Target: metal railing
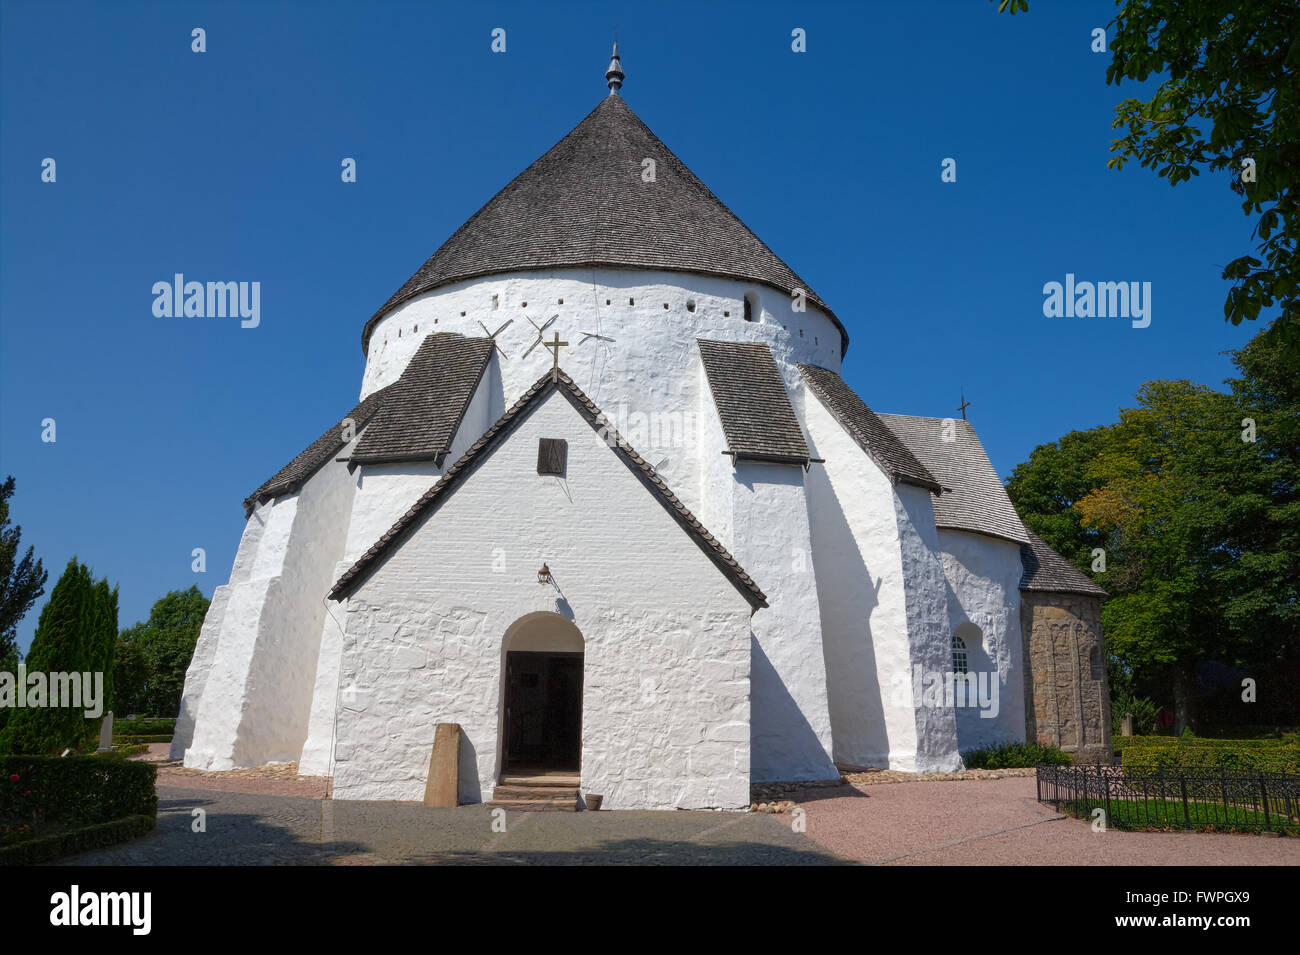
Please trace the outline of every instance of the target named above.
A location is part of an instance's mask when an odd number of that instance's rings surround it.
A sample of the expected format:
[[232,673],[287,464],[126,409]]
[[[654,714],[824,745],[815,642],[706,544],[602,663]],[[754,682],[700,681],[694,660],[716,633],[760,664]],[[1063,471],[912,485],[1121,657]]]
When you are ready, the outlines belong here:
[[1037,800],[1076,817],[1096,819],[1095,810],[1102,809],[1106,826],[1121,829],[1205,829],[1300,834],[1300,775],[1249,770],[1215,769],[1141,770],[1119,766],[1037,766]]

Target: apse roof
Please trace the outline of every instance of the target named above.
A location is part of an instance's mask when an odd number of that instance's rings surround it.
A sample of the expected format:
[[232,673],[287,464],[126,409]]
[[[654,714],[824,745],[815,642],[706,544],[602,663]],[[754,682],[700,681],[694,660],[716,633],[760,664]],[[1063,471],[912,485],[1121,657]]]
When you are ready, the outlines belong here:
[[[574,129],[503,188],[458,229],[366,323],[361,341],[365,352],[376,321],[402,302],[449,283],[492,274],[567,267],[606,267],[679,271],[754,281],[790,294],[799,289],[837,324],[846,351],[848,334],[831,309],[668,149],[613,91]],[[645,159],[655,160],[654,181],[643,179]]]
[[1028,542],[1021,545],[1021,558],[1023,574],[1019,587],[1025,591],[1033,591],[1086,594],[1104,597],[1108,594],[1090,578],[1067,560],[1037,535],[1027,529]]
[[975,532],[1023,543],[1028,541],[1027,533],[970,423],[962,419],[944,419],[885,414],[879,414],[879,418],[938,480],[944,490],[932,500],[937,527]]

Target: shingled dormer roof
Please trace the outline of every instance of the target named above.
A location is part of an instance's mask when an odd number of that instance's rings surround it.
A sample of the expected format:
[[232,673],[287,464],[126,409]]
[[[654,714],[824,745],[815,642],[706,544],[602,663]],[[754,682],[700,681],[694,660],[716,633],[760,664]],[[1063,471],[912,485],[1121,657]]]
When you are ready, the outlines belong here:
[[799,364],[799,369],[806,385],[866,454],[892,479],[938,492],[942,489],[935,477],[845,382],[838,373],[818,366]]
[[[1027,533],[973,428],[967,420],[880,414],[879,418],[938,480],[944,491],[933,499],[936,527],[979,533],[1021,543],[1028,542]],[[944,439],[950,433],[953,440]]]
[[805,439],[769,347],[765,344],[718,341],[699,339],[697,344],[730,453],[737,459],[807,464],[810,455]]
[[1026,528],[1028,542],[1021,545],[1021,558],[1023,573],[1019,587],[1022,591],[1074,593],[1104,597],[1109,595],[1103,589],[1051,547],[1040,537]]
[[[401,303],[446,284],[491,274],[568,267],[604,267],[677,271],[754,281],[789,294],[802,288],[808,300],[827,313],[840,329],[843,351],[849,346],[847,332],[825,303],[677,158],[617,95],[608,96],[566,136],[507,185],[464,223],[366,323],[361,342],[366,352],[375,322]],[[644,159],[656,161],[655,182],[642,180]]]
[[439,333],[427,335],[404,370],[389,400],[385,400],[350,456],[353,462],[370,464],[437,459],[448,451],[491,356],[493,345],[490,338],[466,338],[456,334]]
[[467,338],[451,332],[427,335],[397,381],[365,398],[243,501],[247,514],[258,504],[296,491],[323,466],[340,453],[352,438],[361,435],[349,459],[360,464],[438,459],[448,450],[491,355],[492,344],[489,338]]
[[688,535],[733,584],[754,610],[768,605],[764,594],[736,560],[676,496],[649,463],[627,443],[601,411],[566,373],[548,371],[517,400],[441,477],[405,514],[340,577],[327,596],[335,601],[349,597],[373,571],[384,556],[408,537],[513,431],[546,396],[558,390],[634,473]]
[[283,495],[294,493],[325,464],[339,453],[347,443],[345,435],[356,436],[373,417],[396,387],[396,383],[375,392],[359,403],[242,502],[248,515],[256,505]]

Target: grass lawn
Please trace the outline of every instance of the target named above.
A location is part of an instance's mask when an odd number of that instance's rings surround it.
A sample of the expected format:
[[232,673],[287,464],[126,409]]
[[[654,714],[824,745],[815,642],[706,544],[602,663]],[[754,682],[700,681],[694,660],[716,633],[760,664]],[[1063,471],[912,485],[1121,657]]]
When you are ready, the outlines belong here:
[[[1184,827],[1184,812],[1182,799],[1148,798],[1144,800],[1111,800],[1106,825],[1123,830],[1157,830],[1180,829]],[[1223,803],[1188,800],[1187,813],[1193,829],[1201,831],[1258,832],[1265,828],[1265,817],[1262,811],[1236,806],[1224,807]],[[1081,818],[1090,818],[1094,809],[1107,807],[1096,800],[1072,800],[1061,804],[1062,812]],[[1290,835],[1300,834],[1300,823],[1270,810],[1270,821],[1272,830]]]

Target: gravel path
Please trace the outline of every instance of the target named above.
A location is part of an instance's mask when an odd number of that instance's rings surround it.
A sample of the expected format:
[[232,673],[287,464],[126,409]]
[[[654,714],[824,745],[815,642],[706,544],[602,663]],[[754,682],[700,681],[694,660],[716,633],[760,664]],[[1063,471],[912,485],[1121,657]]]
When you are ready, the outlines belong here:
[[1035,779],[1014,777],[952,784],[948,782],[918,782],[908,785],[844,786],[789,795],[806,812],[807,836],[838,855],[867,864],[953,865],[1300,865],[1300,838],[1266,838],[1252,835],[1164,832],[1092,832],[1090,822],[1065,816],[1037,803]]

